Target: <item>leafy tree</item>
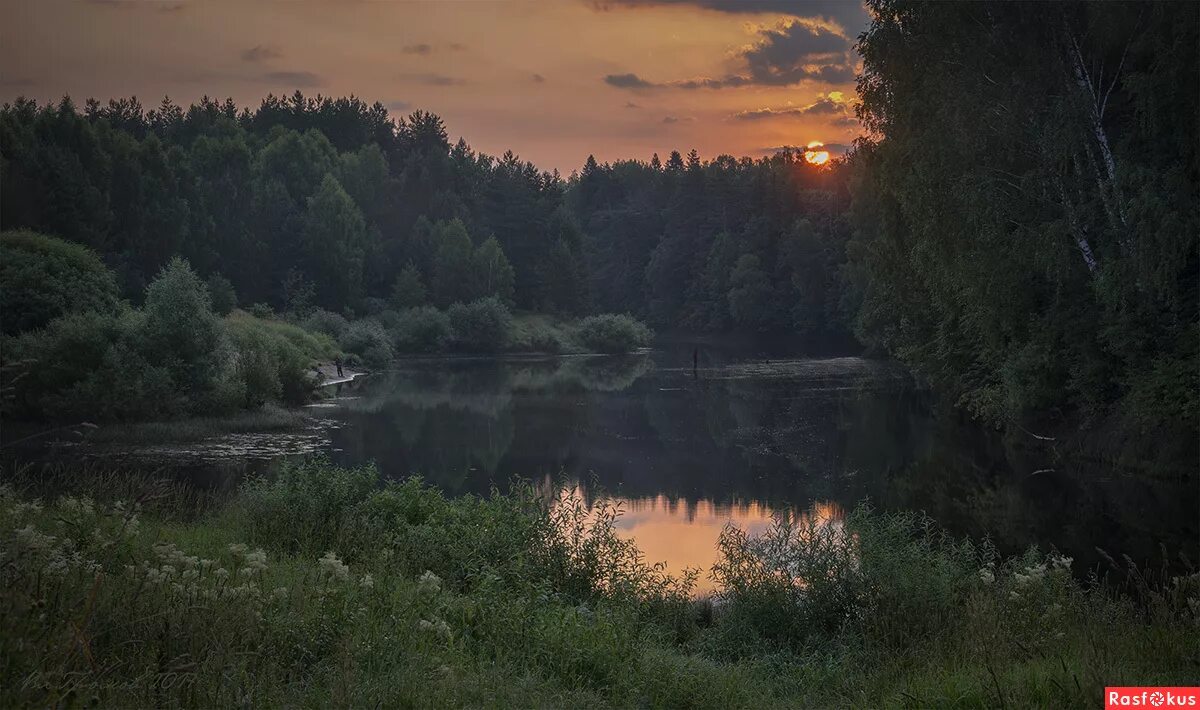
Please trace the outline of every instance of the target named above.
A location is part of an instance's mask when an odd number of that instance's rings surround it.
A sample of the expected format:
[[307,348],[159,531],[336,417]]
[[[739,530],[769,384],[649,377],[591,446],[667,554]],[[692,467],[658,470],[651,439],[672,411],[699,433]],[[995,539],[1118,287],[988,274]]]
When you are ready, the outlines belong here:
[[411,308],[425,304],[427,297],[427,292],[418,269],[413,263],[409,262],[396,278],[393,284],[391,295],[391,304],[398,309]]
[[4,304],[2,321],[4,333],[10,334],[43,327],[54,318],[67,312],[84,311],[111,312],[117,308],[117,288],[113,275],[89,248],[26,230],[0,232],[0,291]]
[[212,273],[207,280],[207,286],[214,312],[220,315],[228,315],[237,305],[237,295],[232,283],[219,273]]
[[514,277],[513,269],[495,237],[490,237],[479,246],[474,255],[474,273],[476,285],[475,293],[483,297],[494,296],[503,302],[510,303],[512,298]]
[[729,310],[734,322],[747,328],[762,329],[769,326],[774,297],[769,276],[762,270],[759,258],[751,254],[743,254],[738,260],[730,276],[730,289],[728,294]]
[[224,333],[219,320],[213,312],[207,287],[184,259],[174,258],[147,288],[144,309],[144,321],[139,335],[142,342],[142,350],[151,364],[166,368],[176,386],[193,398],[202,397],[210,392],[224,363],[225,353]]
[[455,219],[449,222],[438,223],[433,231],[437,246],[433,262],[432,292],[435,303],[441,307],[472,298],[477,294],[476,266],[474,248],[465,226],[461,220]]
[[302,227],[302,242],[308,267],[307,272],[314,277],[318,301],[326,306],[343,307],[354,303],[361,295],[364,259],[365,223],[358,208],[333,175],[326,174],[317,193],[308,199]]

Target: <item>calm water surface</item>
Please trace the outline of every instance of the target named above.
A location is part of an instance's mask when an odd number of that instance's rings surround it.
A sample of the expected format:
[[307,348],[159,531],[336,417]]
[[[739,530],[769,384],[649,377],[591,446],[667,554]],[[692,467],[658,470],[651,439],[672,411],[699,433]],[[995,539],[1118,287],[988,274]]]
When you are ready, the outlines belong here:
[[[516,477],[547,487],[566,483],[589,503],[601,493],[621,503],[620,531],[636,540],[649,561],[665,561],[672,571],[712,566],[717,536],[728,522],[758,532],[782,514],[833,523],[864,499],[883,510],[924,510],[957,535],[990,536],[1003,552],[1016,552],[1032,544],[1052,545],[1075,558],[1077,571],[1084,574],[1101,559],[1095,548],[1157,565],[1163,554],[1200,559],[1200,485],[1194,467],[1152,480],[1091,461],[1072,461],[1055,450],[1054,445],[1020,433],[1004,437],[963,420],[962,414],[937,411],[901,368],[891,363],[825,352],[778,351],[726,341],[664,340],[651,352],[635,356],[411,361],[338,387],[332,398],[305,410],[322,423],[310,432],[231,435],[188,445],[102,449],[89,455],[114,455],[227,486],[247,466],[260,467],[282,457],[324,451],[341,464],[375,463],[386,478],[419,474],[451,495],[505,490]],[[692,354],[699,345],[699,367],[692,370]],[[701,575],[701,592],[712,584]]]
[[956,533],[991,537],[1004,551],[1017,551],[1031,544],[1053,545],[1075,556],[1081,573],[1098,560],[1097,547],[1144,562],[1161,558],[1161,545],[1196,559],[1200,497],[1195,475],[1150,482],[1090,463],[1069,464],[1043,441],[1013,442],[963,422],[953,413],[936,415],[902,369],[891,363],[846,356],[785,356],[746,346],[702,343],[699,367],[692,371],[693,342],[667,342],[645,355],[517,360],[415,361],[342,387],[334,399],[315,411],[336,422],[329,446],[333,460],[350,465],[374,461],[386,477],[399,478],[418,473],[450,494],[485,494],[494,486],[504,490],[516,476],[548,486],[557,482],[576,487],[587,500],[601,490],[621,503],[620,529],[635,539],[650,561],[664,560],[672,571],[712,566],[718,534],[728,522],[758,532],[780,514],[834,521],[865,498],[878,508],[925,510]]

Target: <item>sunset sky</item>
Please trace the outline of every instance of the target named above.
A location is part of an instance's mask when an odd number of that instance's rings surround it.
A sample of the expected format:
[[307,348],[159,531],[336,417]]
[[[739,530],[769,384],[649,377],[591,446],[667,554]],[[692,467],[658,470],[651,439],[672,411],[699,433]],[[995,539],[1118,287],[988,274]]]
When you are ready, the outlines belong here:
[[0,99],[7,102],[20,95],[47,101],[69,94],[77,101],[135,95],[150,109],[165,95],[184,105],[206,95],[255,107],[266,94],[352,95],[386,104],[395,115],[421,108],[443,116],[452,139],[463,135],[475,149],[496,155],[510,149],[543,168],[566,173],[581,166],[589,152],[602,161],[697,149],[705,160],[721,154],[761,156],[780,146],[822,141],[837,151],[861,132],[851,109],[858,58],[850,46],[869,20],[856,0],[553,0],[545,2],[363,2],[343,0],[300,2],[187,2],[4,0],[0,45]]

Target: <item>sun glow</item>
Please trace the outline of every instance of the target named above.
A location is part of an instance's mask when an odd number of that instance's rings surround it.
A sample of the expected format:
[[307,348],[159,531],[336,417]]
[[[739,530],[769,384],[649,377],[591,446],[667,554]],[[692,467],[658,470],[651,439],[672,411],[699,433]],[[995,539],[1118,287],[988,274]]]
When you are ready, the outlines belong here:
[[823,150],[817,150],[825,145],[819,141],[812,141],[806,145],[807,150],[804,152],[803,157],[808,163],[819,166],[826,164],[830,158],[830,152]]

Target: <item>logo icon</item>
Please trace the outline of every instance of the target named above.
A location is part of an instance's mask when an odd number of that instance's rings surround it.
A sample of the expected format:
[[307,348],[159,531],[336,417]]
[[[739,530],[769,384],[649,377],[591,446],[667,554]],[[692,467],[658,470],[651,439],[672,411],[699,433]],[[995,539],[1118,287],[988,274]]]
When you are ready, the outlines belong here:
[[1148,700],[1150,704],[1155,707],[1159,707],[1164,704],[1165,700],[1163,693],[1159,692],[1154,692],[1149,696]]

